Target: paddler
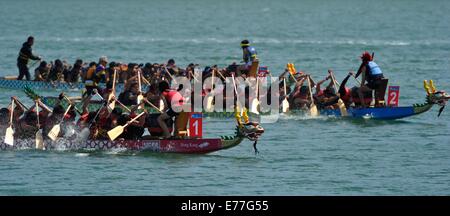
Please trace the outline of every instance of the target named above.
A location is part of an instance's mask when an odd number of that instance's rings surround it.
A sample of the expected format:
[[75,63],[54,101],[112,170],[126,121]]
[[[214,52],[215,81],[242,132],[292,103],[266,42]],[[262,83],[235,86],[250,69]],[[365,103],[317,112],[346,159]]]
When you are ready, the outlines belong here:
[[50,73],[51,65],[46,62],[47,61],[42,61],[39,66],[35,69],[35,77],[34,81],[46,81]]
[[[166,111],[161,114],[157,119],[158,122],[163,131],[163,138],[170,138],[171,136],[168,128],[166,124],[165,123],[166,119],[172,118],[175,117],[175,121],[176,123],[176,119],[179,114],[179,112],[174,111],[177,110],[181,110],[181,107],[184,103],[184,99],[183,97],[178,91],[170,89],[169,83],[165,81],[161,81],[158,86],[159,90],[161,93],[161,99],[162,99],[164,103],[164,107],[167,107]],[[176,135],[177,131],[175,131]]]
[[28,65],[28,61],[29,59],[37,61],[42,59],[41,58],[41,57],[33,55],[32,51],[32,47],[34,43],[34,38],[33,36],[29,36],[26,42],[24,42],[21,49],[20,50],[17,60],[17,66],[19,70],[19,75],[17,79],[18,80],[22,80],[25,75],[27,81],[31,79],[29,70]]
[[[359,96],[363,107],[367,106],[363,99],[364,98],[363,93],[366,91],[370,91],[375,90],[375,106],[379,106],[380,99],[384,101],[384,95],[382,96],[383,98],[377,97],[380,91],[384,93],[386,87],[382,81],[384,77],[382,72],[379,66],[373,60],[373,56],[367,51],[362,54],[361,58],[362,62],[358,71],[357,70],[356,79],[362,73],[362,79],[361,84],[359,90]],[[384,90],[382,89],[384,86]]]

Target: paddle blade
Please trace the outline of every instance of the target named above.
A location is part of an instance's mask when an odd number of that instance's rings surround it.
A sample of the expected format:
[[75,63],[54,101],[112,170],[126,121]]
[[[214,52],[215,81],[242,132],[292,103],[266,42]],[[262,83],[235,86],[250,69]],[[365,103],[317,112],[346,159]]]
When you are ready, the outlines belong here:
[[115,140],[116,138],[122,134],[124,130],[124,126],[120,126],[120,125],[111,130],[107,133],[111,141]]
[[341,113],[341,116],[348,116],[348,113],[345,105],[343,101],[341,100],[343,99],[339,99],[338,101],[338,105]]
[[259,104],[259,102],[256,98],[252,100],[250,112],[251,111],[252,113],[259,114],[258,108]]
[[60,124],[58,124],[54,126],[48,134],[48,136],[51,140],[56,141],[60,131]]
[[11,126],[9,127],[8,127],[5,134],[4,143],[9,144],[7,145],[13,146],[14,140],[14,132]]
[[208,96],[207,98],[207,102],[206,109],[204,109],[208,112],[212,112],[213,110],[213,103],[212,105],[213,101],[213,97],[212,96]]
[[289,103],[287,99],[285,98],[282,102],[282,112],[285,113],[289,110]]
[[44,148],[44,142],[42,134],[40,130],[39,129],[36,133],[35,140],[36,145],[35,148],[38,149],[43,150]]
[[310,108],[310,115],[314,117],[317,116],[319,116],[319,112],[316,105],[314,104],[312,104]]
[[164,103],[162,99],[160,99],[159,106],[159,110],[162,111],[164,110]]
[[144,109],[144,105],[145,104],[141,104],[142,102],[144,98],[142,94],[140,94],[139,96],[138,94],[137,100],[137,104],[140,104],[139,109]]

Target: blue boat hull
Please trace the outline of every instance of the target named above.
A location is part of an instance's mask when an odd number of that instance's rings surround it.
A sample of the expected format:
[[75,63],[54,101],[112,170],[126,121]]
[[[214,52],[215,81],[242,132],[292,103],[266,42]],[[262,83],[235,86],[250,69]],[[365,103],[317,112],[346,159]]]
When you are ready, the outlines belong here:
[[[432,107],[429,104],[429,107],[419,107],[415,106],[401,107],[391,107],[369,108],[351,108],[347,109],[348,117],[359,118],[384,119],[386,120],[393,119],[398,119],[407,117],[419,114],[428,110]],[[326,109],[320,111],[321,115],[334,116],[341,116],[341,113],[339,109]]]

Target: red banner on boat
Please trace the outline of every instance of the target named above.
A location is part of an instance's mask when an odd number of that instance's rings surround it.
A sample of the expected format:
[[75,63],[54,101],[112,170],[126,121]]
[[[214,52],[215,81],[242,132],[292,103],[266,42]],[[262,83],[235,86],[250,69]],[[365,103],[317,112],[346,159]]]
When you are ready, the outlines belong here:
[[189,118],[189,131],[190,137],[195,137],[202,138],[202,113],[200,112],[191,112]]
[[399,106],[398,105],[399,97],[399,86],[389,86],[388,95],[388,106],[395,107]]

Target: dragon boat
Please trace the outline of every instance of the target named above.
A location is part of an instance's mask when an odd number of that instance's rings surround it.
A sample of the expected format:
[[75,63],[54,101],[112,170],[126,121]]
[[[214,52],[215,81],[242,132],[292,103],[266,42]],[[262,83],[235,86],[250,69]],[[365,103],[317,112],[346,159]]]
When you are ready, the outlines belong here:
[[[420,114],[428,111],[435,105],[440,106],[438,117],[441,114],[447,102],[450,98],[448,94],[443,91],[437,91],[431,79],[429,83],[425,80],[424,83],[424,88],[427,94],[426,98],[426,102],[422,104],[415,104],[411,106],[397,107],[379,107],[357,108],[351,107],[347,109],[348,117],[355,118],[363,118],[378,119],[387,120],[398,119],[412,116]],[[340,109],[323,109],[319,111],[321,115],[332,116],[342,116]]]
[[[424,87],[427,94],[426,97],[426,102],[421,104],[414,104],[411,106],[393,107],[389,106],[379,107],[369,107],[365,108],[355,107],[348,107],[347,110],[348,115],[344,118],[358,118],[388,120],[398,119],[417,115],[428,111],[435,105],[440,106],[439,115],[441,114],[446,104],[450,97],[445,91],[437,91],[431,79],[429,83],[424,80]],[[215,111],[211,112],[203,111],[204,117],[219,118],[234,118],[234,112],[228,112],[224,111],[220,112]],[[31,95],[36,93],[28,89],[24,92],[32,98],[39,97],[48,106],[52,107],[59,101],[57,97],[50,97],[30,96]],[[331,116],[342,117],[340,109],[320,109],[319,111],[321,116]],[[102,101],[92,101],[89,105],[89,110],[96,110],[102,107]],[[300,109],[289,110],[288,115],[304,115],[308,113],[308,111]],[[260,115],[268,115],[272,113],[266,113],[260,112],[259,114],[249,113],[253,117]],[[157,113],[159,112],[151,107],[147,108],[150,113]],[[81,103],[75,103],[75,106],[81,108]]]
[[[249,121],[246,113],[242,114],[236,110],[235,116],[238,122],[234,136],[222,136],[219,138],[201,138],[185,136],[180,138],[164,139],[153,138],[136,140],[99,140],[83,139],[83,132],[77,134],[71,138],[59,138],[55,141],[48,139],[45,140],[43,146],[39,149],[52,150],[58,150],[82,152],[91,151],[108,151],[121,150],[137,152],[151,152],[172,153],[195,154],[204,154],[234,147],[238,145],[245,139],[251,140],[256,154],[257,152],[256,144],[259,138],[264,132],[264,129],[257,123]],[[34,136],[29,139],[15,139],[13,145],[8,145],[2,141],[0,144],[0,150],[18,150],[33,149],[37,148]]]

